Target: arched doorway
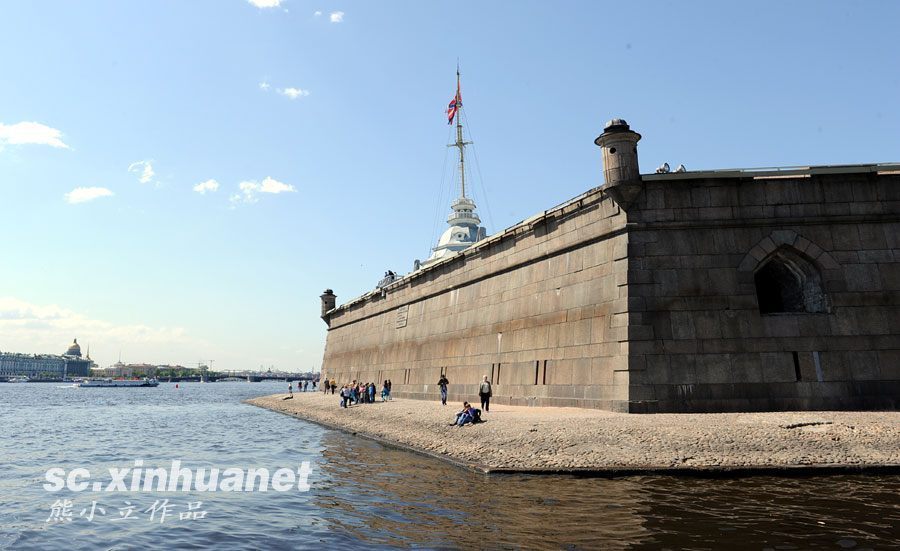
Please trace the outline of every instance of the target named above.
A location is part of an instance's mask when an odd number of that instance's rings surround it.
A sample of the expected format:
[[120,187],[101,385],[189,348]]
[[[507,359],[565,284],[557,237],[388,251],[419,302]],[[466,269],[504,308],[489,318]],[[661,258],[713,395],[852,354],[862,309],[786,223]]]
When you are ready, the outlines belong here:
[[791,247],[781,247],[764,260],[754,274],[754,279],[760,314],[797,313],[827,313],[827,301],[820,272],[813,262]]

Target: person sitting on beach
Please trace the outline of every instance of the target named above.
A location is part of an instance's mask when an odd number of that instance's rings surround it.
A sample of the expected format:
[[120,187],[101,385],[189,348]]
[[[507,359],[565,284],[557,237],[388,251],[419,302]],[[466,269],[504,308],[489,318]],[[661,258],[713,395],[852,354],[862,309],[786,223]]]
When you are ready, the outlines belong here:
[[468,402],[464,402],[463,406],[463,410],[456,414],[455,426],[462,426],[471,423],[475,423],[480,421],[480,411],[472,407]]

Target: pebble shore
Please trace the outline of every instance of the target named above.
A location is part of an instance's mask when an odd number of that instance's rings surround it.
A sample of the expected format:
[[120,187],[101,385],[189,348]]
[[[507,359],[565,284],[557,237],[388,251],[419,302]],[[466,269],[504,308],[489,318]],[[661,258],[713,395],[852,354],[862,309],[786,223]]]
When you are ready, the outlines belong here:
[[423,453],[485,472],[564,472],[621,473],[693,471],[779,471],[791,469],[900,469],[900,412],[782,412],[703,414],[625,414],[579,408],[542,408],[496,405],[483,415],[484,423],[462,427],[450,426],[461,404],[442,406],[439,402],[403,399],[340,408],[338,395],[310,392],[294,394],[293,399],[284,400],[285,394],[249,399],[247,403]]

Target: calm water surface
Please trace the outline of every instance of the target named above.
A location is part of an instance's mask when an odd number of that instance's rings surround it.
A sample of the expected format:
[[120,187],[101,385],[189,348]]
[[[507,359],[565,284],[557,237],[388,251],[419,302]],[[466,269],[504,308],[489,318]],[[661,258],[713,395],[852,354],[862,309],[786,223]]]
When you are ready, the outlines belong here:
[[[0,549],[50,549],[217,548],[221,549],[354,548],[358,547],[596,549],[900,549],[900,476],[845,476],[798,478],[689,479],[650,476],[613,479],[479,475],[241,403],[241,399],[283,391],[283,383],[164,384],[146,389],[79,389],[57,384],[0,384]],[[131,467],[138,458],[147,466],[168,467],[174,458],[189,467],[296,468],[304,460],[312,463],[311,491],[222,493],[218,492],[47,492],[42,487],[47,468],[83,468],[104,476],[108,467]],[[71,522],[49,521],[55,500],[72,500]],[[162,523],[143,512],[166,498],[172,507]],[[204,518],[180,520],[179,514],[198,502]],[[123,521],[126,500],[135,512]],[[95,517],[87,519],[93,501]]]

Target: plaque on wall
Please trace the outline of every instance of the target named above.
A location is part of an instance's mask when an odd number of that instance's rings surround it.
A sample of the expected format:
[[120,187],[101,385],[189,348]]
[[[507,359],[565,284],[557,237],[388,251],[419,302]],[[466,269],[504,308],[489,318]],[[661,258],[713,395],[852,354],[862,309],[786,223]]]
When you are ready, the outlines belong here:
[[405,305],[397,308],[396,328],[402,328],[407,326],[408,314],[409,305]]

